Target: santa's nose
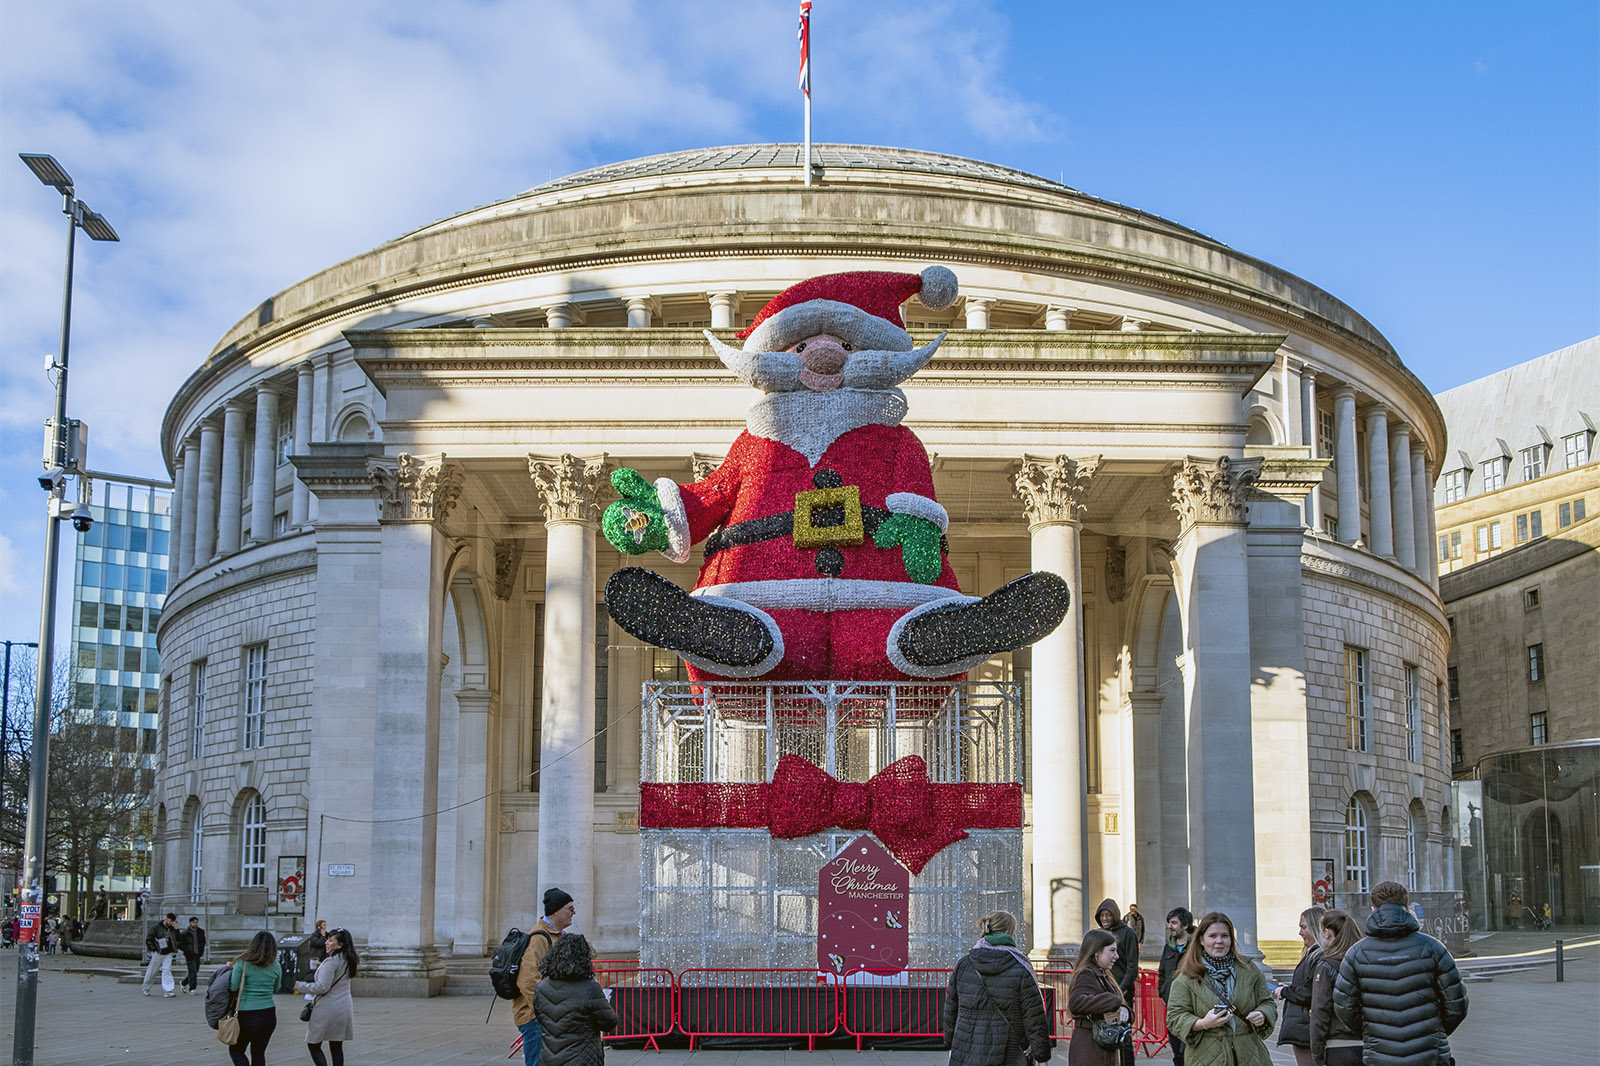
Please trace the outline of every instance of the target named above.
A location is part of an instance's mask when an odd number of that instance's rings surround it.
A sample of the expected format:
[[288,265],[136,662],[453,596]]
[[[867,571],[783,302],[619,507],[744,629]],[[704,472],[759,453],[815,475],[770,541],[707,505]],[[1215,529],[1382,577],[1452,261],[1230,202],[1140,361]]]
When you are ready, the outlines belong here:
[[826,341],[811,341],[802,353],[802,361],[805,368],[815,374],[830,375],[840,373],[847,362],[848,355],[841,346]]

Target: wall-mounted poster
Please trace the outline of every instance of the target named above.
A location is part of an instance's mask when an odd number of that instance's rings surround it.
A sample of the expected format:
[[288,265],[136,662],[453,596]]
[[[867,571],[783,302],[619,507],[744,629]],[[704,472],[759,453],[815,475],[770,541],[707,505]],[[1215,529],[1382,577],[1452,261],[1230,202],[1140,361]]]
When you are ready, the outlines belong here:
[[278,860],[277,885],[277,913],[282,914],[304,914],[305,872],[305,856],[280,856]]
[[908,966],[909,932],[906,923],[910,893],[910,873],[873,837],[865,834],[849,842],[819,872],[818,970],[839,977],[859,969],[884,976],[901,972]]

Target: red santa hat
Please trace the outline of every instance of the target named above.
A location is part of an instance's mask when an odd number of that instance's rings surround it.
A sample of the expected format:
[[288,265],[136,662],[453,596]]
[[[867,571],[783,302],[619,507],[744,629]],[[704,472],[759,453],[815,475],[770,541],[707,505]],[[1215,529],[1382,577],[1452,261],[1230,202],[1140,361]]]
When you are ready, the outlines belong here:
[[746,352],[779,351],[804,338],[825,333],[840,337],[860,350],[885,351],[911,351],[914,345],[900,315],[900,305],[914,294],[930,311],[951,307],[958,294],[957,278],[949,268],[935,265],[917,274],[877,271],[848,272],[819,276],[797,283],[767,303],[748,328],[738,333]]

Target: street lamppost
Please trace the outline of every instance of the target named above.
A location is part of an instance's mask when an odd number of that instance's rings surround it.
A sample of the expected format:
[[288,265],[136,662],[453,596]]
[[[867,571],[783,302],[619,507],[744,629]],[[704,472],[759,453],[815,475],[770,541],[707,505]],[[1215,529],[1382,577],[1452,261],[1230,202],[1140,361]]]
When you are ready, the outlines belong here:
[[120,239],[105,218],[76,198],[72,179],[51,155],[24,153],[19,156],[41,182],[59,191],[69,223],[59,354],[53,368],[57,371],[54,419],[49,424],[44,474],[39,479],[48,497],[26,835],[19,896],[25,921],[32,919],[31,938],[18,944],[18,982],[15,1008],[14,1065],[33,1065],[40,936],[44,908],[43,849],[44,843],[57,572],[60,520],[69,518],[80,532],[90,528],[87,506],[65,501],[65,477],[82,458],[69,450],[66,404],[75,234],[80,227],[94,241],[116,241]]

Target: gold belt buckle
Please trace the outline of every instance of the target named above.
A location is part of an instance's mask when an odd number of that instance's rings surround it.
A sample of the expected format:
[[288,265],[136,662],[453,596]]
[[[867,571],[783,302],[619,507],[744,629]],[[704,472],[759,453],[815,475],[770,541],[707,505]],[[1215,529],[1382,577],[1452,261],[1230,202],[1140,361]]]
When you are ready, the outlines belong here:
[[[859,489],[856,485],[808,490],[796,493],[794,500],[793,525],[793,544],[798,549],[813,549],[834,546],[860,545],[865,537]],[[817,510],[843,506],[845,520],[838,525],[816,526],[814,521]]]

